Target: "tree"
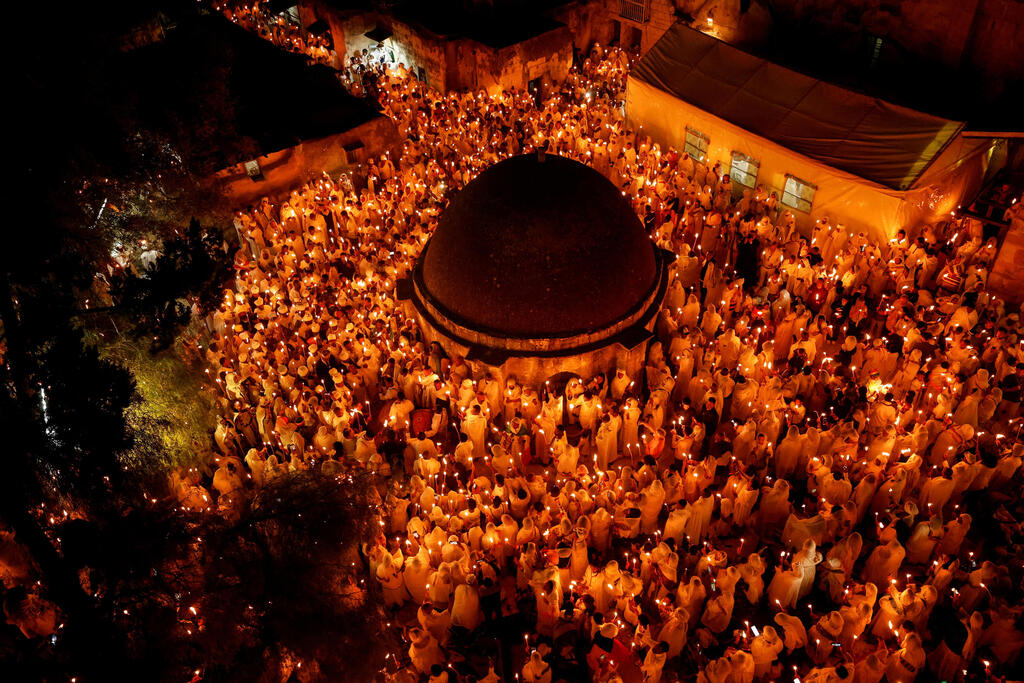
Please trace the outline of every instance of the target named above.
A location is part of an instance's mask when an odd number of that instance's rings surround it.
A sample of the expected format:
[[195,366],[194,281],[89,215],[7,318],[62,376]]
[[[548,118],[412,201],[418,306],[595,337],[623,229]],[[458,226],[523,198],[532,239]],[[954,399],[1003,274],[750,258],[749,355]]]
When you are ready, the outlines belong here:
[[[207,532],[205,548],[211,560],[206,573],[206,591],[210,599],[208,626],[213,633],[232,630],[238,614],[252,613],[252,622],[264,644],[278,644],[285,651],[308,663],[314,660],[327,679],[369,680],[382,658],[381,617],[373,591],[362,579],[366,570],[358,551],[377,531],[375,509],[370,496],[375,490],[367,475],[331,478],[313,474],[291,476],[260,491],[244,509],[239,519]],[[360,652],[358,660],[350,654]]]
[[[268,680],[280,669],[301,665],[329,680],[370,680],[383,658],[385,644],[378,638],[383,618],[372,588],[365,585],[365,568],[358,549],[375,534],[376,514],[370,494],[373,485],[362,476],[332,478],[313,473],[294,474],[254,492],[239,508],[236,516],[188,515],[160,501],[104,522],[70,521],[60,529],[64,553],[77,569],[86,568],[99,596],[100,611],[111,616],[126,647],[129,669],[149,680],[185,681],[198,669],[207,680]],[[139,539],[128,545],[121,539]]]
[[187,229],[162,244],[160,254],[149,264],[117,269],[112,277],[107,306],[93,305],[79,313],[78,320],[86,328],[88,341],[98,347],[102,357],[125,367],[134,379],[139,400],[127,407],[125,419],[136,439],[125,455],[123,464],[136,470],[172,469],[192,465],[207,448],[214,426],[214,402],[205,390],[199,350],[203,332],[201,316],[217,308],[233,267],[219,231],[203,227],[193,219]]
[[[333,481],[312,475],[297,476],[258,492],[231,519],[187,514],[169,502],[161,465],[188,457],[189,445],[211,415],[197,398],[200,416],[180,409],[196,391],[197,378],[172,353],[173,343],[188,332],[194,310],[213,310],[231,267],[215,222],[185,222],[209,208],[185,154],[230,131],[232,104],[218,86],[197,91],[179,120],[162,120],[135,94],[157,92],[164,84],[137,71],[122,53],[119,34],[147,4],[117,2],[103,5],[70,5],[48,27],[47,40],[61,49],[29,48],[34,57],[18,74],[23,116],[16,142],[30,142],[14,163],[25,171],[11,192],[17,199],[0,257],[0,423],[5,435],[4,471],[0,479],[0,527],[31,560],[31,579],[15,590],[0,586],[0,598],[20,598],[16,590],[31,591],[58,608],[62,625],[50,638],[27,640],[15,629],[0,629],[0,671],[7,662],[30,669],[23,679],[187,679],[197,667],[213,678],[251,680],[288,661],[335,673],[354,663],[337,659],[339,641],[370,655],[375,612],[356,576],[361,567],[356,548],[373,527],[367,481]],[[93,287],[99,276],[106,277],[116,243],[141,245],[143,240],[162,249],[153,267],[119,275],[109,307],[96,311]],[[197,74],[179,67],[182,93]],[[194,127],[196,116],[216,122],[216,127]]]
[[13,286],[12,269],[7,263],[0,272],[0,317],[7,347],[0,382],[7,389],[0,397],[0,425],[7,438],[4,476],[0,478],[0,519],[14,531],[16,539],[28,550],[41,576],[46,600],[54,601],[69,621],[62,634],[74,652],[72,674],[99,678],[101,667],[110,670],[109,662],[121,662],[119,642],[113,636],[111,625],[103,620],[78,577],[58,551],[47,529],[46,518],[61,518],[61,509],[88,509],[96,513],[109,510],[122,471],[115,465],[119,450],[131,441],[119,417],[132,397],[130,378],[119,367],[99,359],[95,350],[82,346],[81,333],[70,325],[68,315],[59,316],[69,297],[44,274],[42,282],[23,279]]
[[192,318],[193,309],[205,312],[216,310],[225,284],[232,273],[232,263],[221,233],[201,226],[198,220],[191,219],[188,229],[163,242],[158,256],[152,265],[134,269],[120,269],[113,275],[110,292],[114,309],[122,323],[121,330],[132,334],[137,338],[152,339],[152,350],[159,352],[169,347]]

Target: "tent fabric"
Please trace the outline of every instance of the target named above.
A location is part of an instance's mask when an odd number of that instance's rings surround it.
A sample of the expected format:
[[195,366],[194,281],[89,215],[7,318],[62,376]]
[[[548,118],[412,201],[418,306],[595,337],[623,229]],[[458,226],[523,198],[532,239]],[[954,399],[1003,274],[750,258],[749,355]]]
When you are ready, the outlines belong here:
[[875,241],[887,242],[903,224],[900,214],[900,206],[903,193],[862,179],[850,173],[839,170],[746,130],[645,82],[630,78],[627,84],[626,107],[628,122],[660,144],[682,150],[687,126],[708,134],[707,166],[720,162],[725,173],[729,172],[733,152],[759,161],[757,184],[782,196],[787,174],[817,186],[810,215],[795,211],[799,228],[808,235],[814,222],[819,219],[838,220],[848,231],[868,233]]
[[634,68],[630,79],[637,79],[735,125],[823,163],[894,190],[908,190],[962,128],[964,123],[922,113],[807,76],[750,54],[681,23],[674,24]]

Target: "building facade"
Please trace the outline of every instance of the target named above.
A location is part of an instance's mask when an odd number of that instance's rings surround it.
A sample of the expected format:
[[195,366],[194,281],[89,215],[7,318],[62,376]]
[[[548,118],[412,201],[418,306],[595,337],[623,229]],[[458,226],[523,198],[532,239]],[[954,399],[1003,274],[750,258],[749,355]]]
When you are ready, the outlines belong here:
[[545,82],[558,82],[567,76],[576,51],[585,51],[596,42],[606,44],[614,38],[608,0],[574,0],[567,2],[510,4],[504,3],[468,3],[464,10],[452,9],[445,10],[419,3],[399,3],[387,10],[356,10],[325,0],[310,0],[302,5],[303,20],[309,23],[322,20],[330,26],[337,52],[350,55],[365,50],[375,58],[383,58],[390,65],[402,64],[413,75],[439,91],[484,89],[490,91],[512,88],[540,87]]

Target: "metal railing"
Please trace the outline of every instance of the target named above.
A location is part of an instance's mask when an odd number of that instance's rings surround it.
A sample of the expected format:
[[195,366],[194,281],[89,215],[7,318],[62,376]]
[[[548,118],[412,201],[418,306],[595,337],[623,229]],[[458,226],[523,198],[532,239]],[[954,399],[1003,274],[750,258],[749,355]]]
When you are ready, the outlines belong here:
[[650,0],[619,0],[619,17],[639,23],[645,23],[649,21],[650,15]]

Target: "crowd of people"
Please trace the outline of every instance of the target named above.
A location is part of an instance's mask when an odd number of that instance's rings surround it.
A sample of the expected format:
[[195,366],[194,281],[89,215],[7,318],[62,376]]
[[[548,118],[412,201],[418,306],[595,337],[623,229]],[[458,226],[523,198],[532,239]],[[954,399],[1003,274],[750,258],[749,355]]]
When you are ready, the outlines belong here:
[[222,13],[230,20],[266,40],[286,50],[308,56],[313,62],[339,68],[338,55],[334,48],[332,36],[328,30],[313,32],[297,23],[283,12],[272,12],[272,3],[263,0],[216,0],[211,3],[215,10]]
[[[552,92],[436,93],[398,68],[375,72],[375,93],[406,139],[400,152],[373,159],[359,178],[321,178],[238,216],[237,282],[211,320],[212,340],[203,349],[222,416],[215,434],[218,467],[209,479],[196,470],[176,474],[173,486],[182,505],[231,515],[253,490],[290,472],[315,468],[332,475],[363,468],[376,474],[380,493],[380,534],[363,552],[367,568],[407,645],[389,656],[381,678],[398,681],[702,681],[903,682],[917,680],[1011,680],[1019,675],[1022,623],[1021,395],[1024,390],[1024,329],[1018,311],[984,290],[995,247],[972,221],[954,219],[882,242],[821,220],[805,235],[773,191],[759,188],[736,191],[722,167],[658,145],[626,127],[621,105],[630,55],[597,47]],[[424,337],[396,299],[396,283],[412,266],[450,195],[498,160],[541,148],[589,164],[623,188],[656,244],[678,255],[641,377],[618,372],[539,387],[478,368]]]

